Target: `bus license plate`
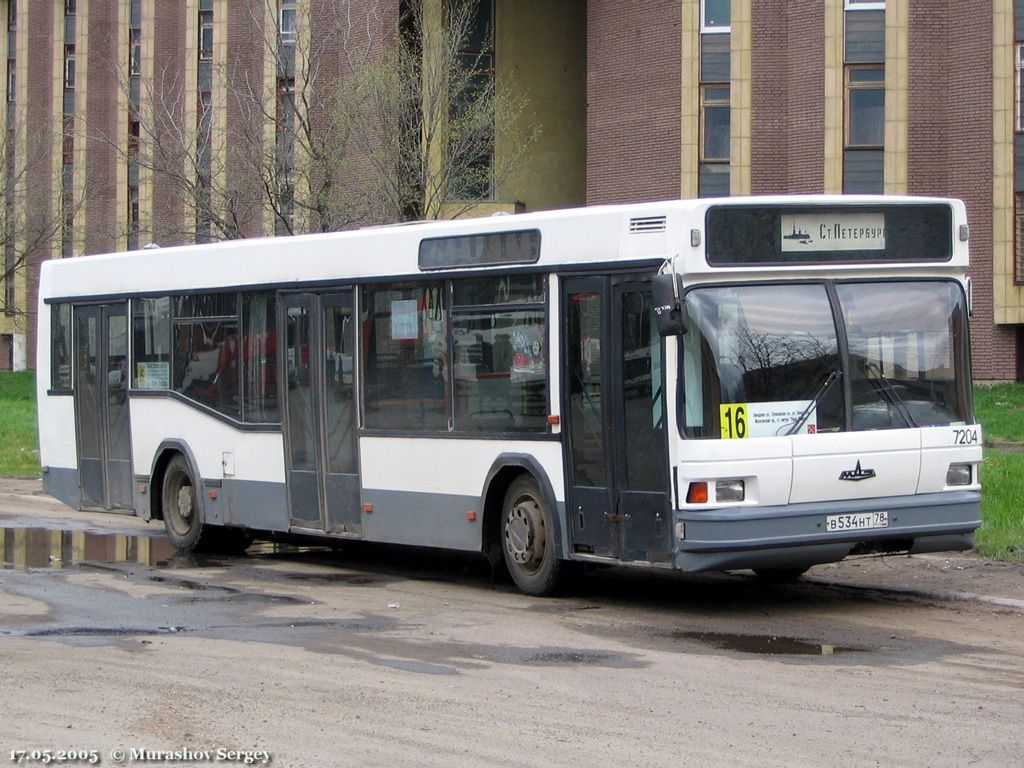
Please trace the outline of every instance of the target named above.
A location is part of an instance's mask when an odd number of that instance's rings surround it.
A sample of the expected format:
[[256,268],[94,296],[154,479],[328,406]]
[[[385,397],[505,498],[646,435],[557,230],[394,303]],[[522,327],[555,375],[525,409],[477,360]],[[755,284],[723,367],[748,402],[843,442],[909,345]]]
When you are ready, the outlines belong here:
[[856,530],[887,528],[889,523],[887,511],[864,513],[832,515],[826,517],[826,532],[840,532]]

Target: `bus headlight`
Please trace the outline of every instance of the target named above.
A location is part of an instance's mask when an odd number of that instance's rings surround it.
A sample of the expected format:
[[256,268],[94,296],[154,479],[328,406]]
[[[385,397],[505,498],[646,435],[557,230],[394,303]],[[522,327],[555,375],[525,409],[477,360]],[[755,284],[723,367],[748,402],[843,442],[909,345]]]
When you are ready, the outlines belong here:
[[720,503],[737,502],[742,502],[745,498],[745,485],[743,480],[720,480],[716,482],[716,502]]
[[972,481],[972,464],[951,464],[948,469],[946,477],[946,486],[959,486],[970,485]]

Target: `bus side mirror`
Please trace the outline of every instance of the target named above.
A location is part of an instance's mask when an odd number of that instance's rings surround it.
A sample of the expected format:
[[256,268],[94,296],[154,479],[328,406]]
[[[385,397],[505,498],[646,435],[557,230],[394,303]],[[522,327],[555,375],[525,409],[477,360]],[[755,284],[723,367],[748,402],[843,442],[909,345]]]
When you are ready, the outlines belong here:
[[663,337],[685,335],[688,322],[686,310],[677,294],[676,276],[672,273],[656,275],[651,281],[653,304],[658,332]]

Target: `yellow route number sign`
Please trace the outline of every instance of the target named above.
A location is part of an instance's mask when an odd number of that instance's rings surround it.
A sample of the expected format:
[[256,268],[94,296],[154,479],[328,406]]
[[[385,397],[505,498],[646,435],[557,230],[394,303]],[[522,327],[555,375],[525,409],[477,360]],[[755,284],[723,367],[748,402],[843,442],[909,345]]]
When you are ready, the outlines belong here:
[[747,438],[749,434],[748,425],[748,404],[735,403],[720,404],[721,439]]

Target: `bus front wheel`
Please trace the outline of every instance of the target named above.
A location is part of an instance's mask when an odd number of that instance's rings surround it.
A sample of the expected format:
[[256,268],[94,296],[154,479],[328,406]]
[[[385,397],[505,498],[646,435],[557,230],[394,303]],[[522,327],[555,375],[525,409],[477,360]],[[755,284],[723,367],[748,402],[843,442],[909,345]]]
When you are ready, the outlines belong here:
[[556,588],[560,573],[561,564],[557,556],[553,520],[536,482],[532,477],[524,475],[513,481],[505,495],[502,520],[502,548],[506,566],[517,587],[526,594],[539,596],[551,594]]
[[164,475],[161,500],[163,516],[168,537],[176,548],[181,551],[192,551],[198,546],[203,527],[203,514],[197,498],[196,487],[187,462],[180,454],[173,457],[167,466]]

